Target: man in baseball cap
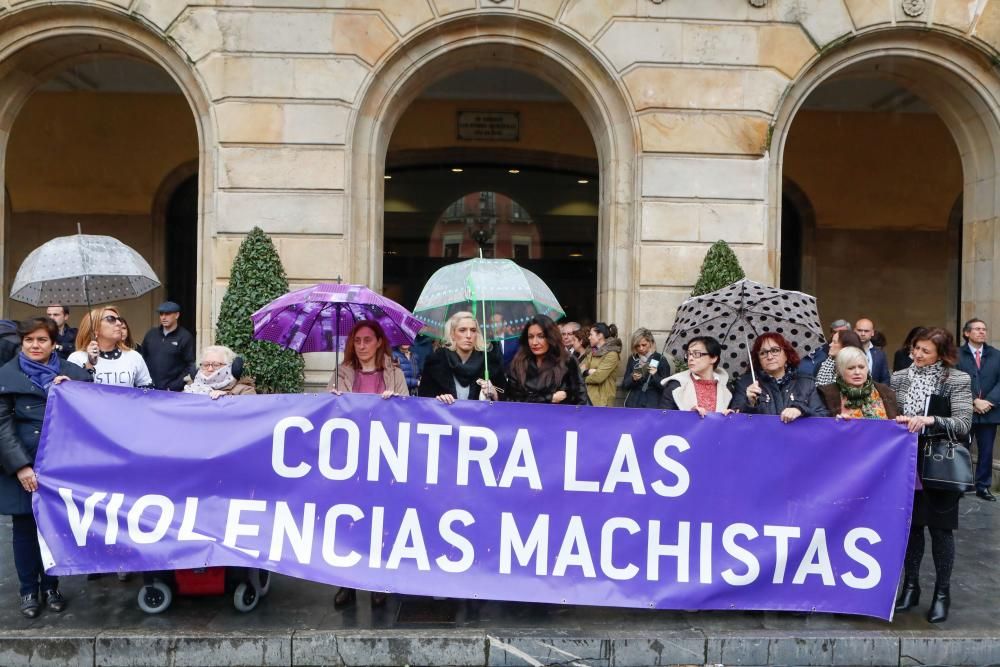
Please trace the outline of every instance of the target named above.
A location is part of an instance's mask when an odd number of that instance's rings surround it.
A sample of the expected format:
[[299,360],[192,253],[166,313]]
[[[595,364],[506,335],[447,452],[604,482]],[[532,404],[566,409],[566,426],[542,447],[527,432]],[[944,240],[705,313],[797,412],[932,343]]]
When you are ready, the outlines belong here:
[[169,391],[182,391],[187,381],[187,376],[194,376],[196,355],[194,338],[187,330],[178,324],[181,311],[180,305],[172,301],[164,301],[158,308],[160,326],[151,328],[145,335],[142,345],[142,353],[156,388]]

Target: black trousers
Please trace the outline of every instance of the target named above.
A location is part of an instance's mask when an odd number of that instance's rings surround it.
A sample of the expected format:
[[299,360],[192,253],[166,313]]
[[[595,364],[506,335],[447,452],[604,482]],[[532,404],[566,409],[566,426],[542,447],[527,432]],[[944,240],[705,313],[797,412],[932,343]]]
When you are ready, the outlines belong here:
[[989,490],[992,485],[992,474],[993,452],[998,424],[977,424],[972,426],[972,432],[975,437],[977,452],[977,461],[975,475],[975,483],[977,490]]
[[32,514],[17,514],[12,516],[13,537],[12,541],[15,565],[20,585],[20,595],[22,596],[43,591],[58,589],[58,578],[45,574],[38,540],[36,523]]

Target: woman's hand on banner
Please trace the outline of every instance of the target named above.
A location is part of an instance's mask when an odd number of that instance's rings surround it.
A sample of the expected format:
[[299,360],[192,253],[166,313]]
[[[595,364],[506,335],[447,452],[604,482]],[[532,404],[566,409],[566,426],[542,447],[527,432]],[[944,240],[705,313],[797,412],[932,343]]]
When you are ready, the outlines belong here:
[[32,493],[38,490],[38,481],[37,476],[31,466],[25,466],[17,471],[16,475],[19,482],[24,490],[30,493]]

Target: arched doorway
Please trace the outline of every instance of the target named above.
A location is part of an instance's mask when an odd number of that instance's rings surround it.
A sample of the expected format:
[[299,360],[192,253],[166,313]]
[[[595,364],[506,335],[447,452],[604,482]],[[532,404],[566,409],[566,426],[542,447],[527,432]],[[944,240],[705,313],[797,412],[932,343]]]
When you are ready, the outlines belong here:
[[[207,157],[203,150],[208,105],[186,61],[165,41],[122,15],[90,7],[39,8],[4,17],[17,24],[17,30],[1,30],[7,23],[0,21],[0,148],[6,195],[3,235],[3,308],[6,317],[20,317],[37,312],[35,308],[6,299],[6,288],[26,254],[52,237],[75,233],[78,221],[86,233],[114,235],[143,254],[162,280],[166,278],[167,250],[166,216],[156,213],[156,201],[163,182],[183,164],[206,166]],[[184,264],[194,286],[212,245],[204,243],[205,226],[201,224],[201,194],[196,179],[193,187],[194,224],[188,226]],[[136,335],[155,322],[155,304],[167,296],[163,287],[146,296],[120,304]],[[212,304],[194,290],[186,307],[189,326],[195,330],[212,320],[200,310]]]
[[[800,262],[815,262],[815,285],[824,321],[871,316],[894,348],[913,324],[953,327],[972,313],[988,319],[993,311],[992,293],[999,274],[994,271],[993,233],[998,218],[996,150],[1000,147],[995,75],[971,46],[942,35],[914,35],[900,29],[859,38],[820,59],[790,90],[776,123],[771,185],[781,204],[772,211],[771,228],[776,247],[782,248],[781,264],[790,259],[781,231],[786,200],[779,186],[792,178],[814,205],[816,227],[813,251]],[[957,217],[953,210],[957,193],[962,195],[962,215]],[[955,232],[956,217],[961,219],[962,234]]]
[[571,320],[592,320],[596,314],[599,181],[595,147],[581,115],[558,91],[535,77],[517,70],[487,68],[466,70],[440,80],[424,91],[403,114],[389,143],[386,161],[383,254],[383,291],[412,308],[423,285],[436,269],[454,261],[479,255],[511,259],[536,273],[553,291]]
[[[620,80],[610,75],[591,53],[569,35],[542,23],[520,17],[491,14],[444,23],[410,41],[375,74],[362,96],[351,138],[350,212],[346,230],[351,279],[382,287],[386,175],[395,177],[388,161],[390,142],[403,115],[426,89],[450,76],[473,70],[491,69],[512,70],[539,79],[566,99],[579,113],[595,147],[597,174],[597,265],[595,317],[617,322],[624,331],[636,321],[638,265],[634,260],[638,252],[634,223],[635,178],[634,159],[638,131],[624,98]],[[466,191],[498,189],[495,185],[476,186]]]

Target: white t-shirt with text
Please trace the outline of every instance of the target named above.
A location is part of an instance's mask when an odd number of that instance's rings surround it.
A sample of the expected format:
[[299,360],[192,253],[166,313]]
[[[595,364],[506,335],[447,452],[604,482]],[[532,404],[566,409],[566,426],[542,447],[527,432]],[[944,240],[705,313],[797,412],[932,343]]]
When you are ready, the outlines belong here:
[[[95,367],[94,382],[113,386],[138,387],[149,386],[153,383],[144,360],[138,352],[131,350],[122,352],[121,356],[116,359],[107,359],[99,356]],[[81,367],[85,366],[88,354],[84,351],[76,351],[69,356],[68,361]]]

